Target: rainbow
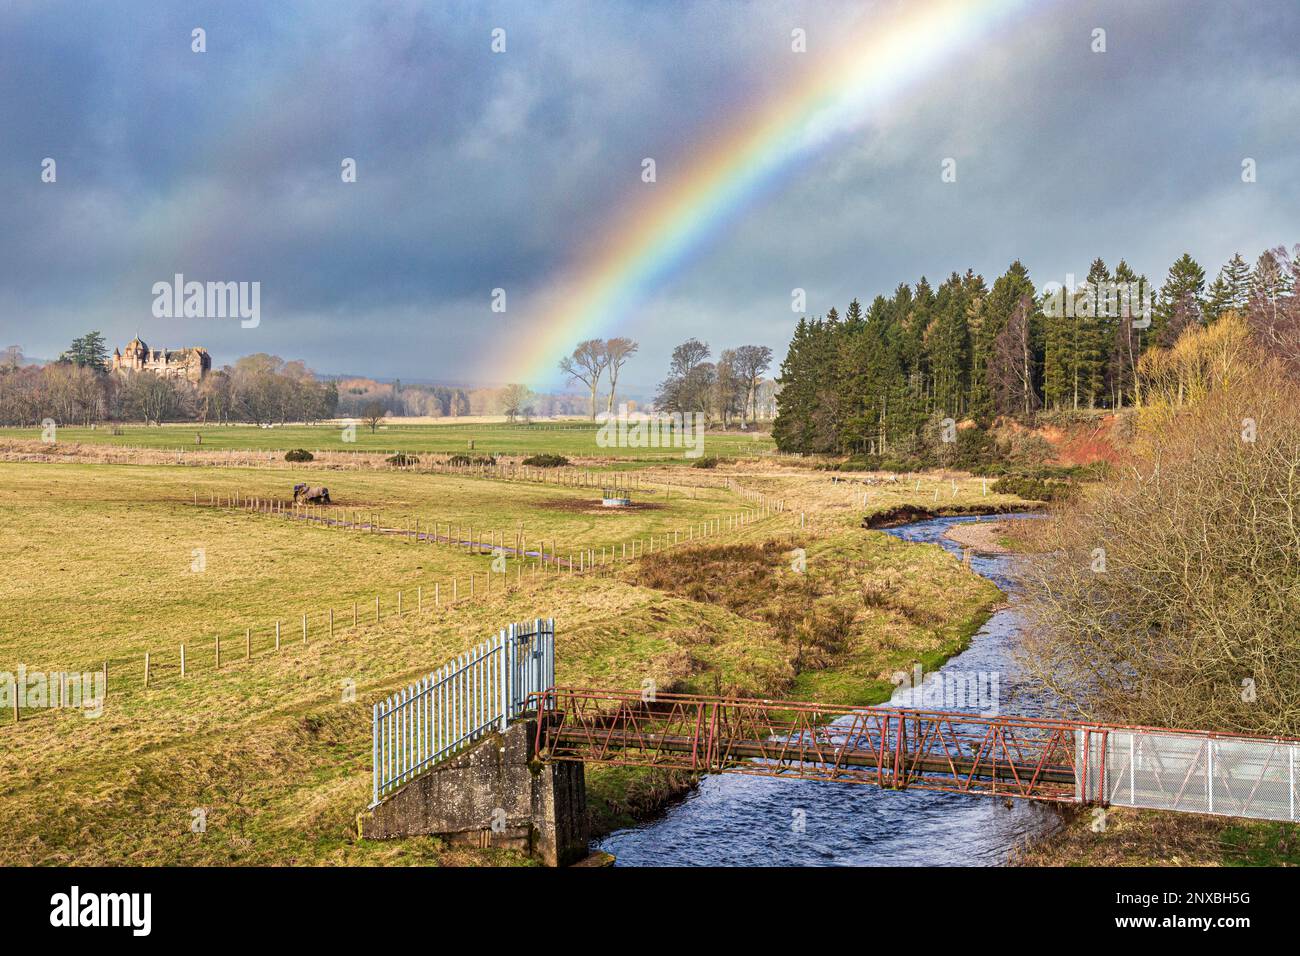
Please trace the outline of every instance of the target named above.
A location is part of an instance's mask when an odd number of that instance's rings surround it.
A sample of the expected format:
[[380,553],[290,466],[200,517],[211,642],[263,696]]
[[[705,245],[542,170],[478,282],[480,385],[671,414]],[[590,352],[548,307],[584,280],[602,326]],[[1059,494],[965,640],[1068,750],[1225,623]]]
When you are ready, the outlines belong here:
[[829,57],[810,49],[806,55],[814,66],[810,77],[705,144],[685,169],[659,169],[658,183],[642,186],[651,198],[629,206],[598,238],[587,255],[543,293],[539,317],[526,320],[527,329],[514,340],[503,365],[498,355],[493,378],[507,372],[506,380],[538,384],[556,380],[556,363],[580,340],[600,336],[624,318],[714,232],[767,190],[797,162],[837,136],[855,128],[929,72],[942,66],[952,55],[985,39],[1031,0],[908,0],[897,15],[864,23]]

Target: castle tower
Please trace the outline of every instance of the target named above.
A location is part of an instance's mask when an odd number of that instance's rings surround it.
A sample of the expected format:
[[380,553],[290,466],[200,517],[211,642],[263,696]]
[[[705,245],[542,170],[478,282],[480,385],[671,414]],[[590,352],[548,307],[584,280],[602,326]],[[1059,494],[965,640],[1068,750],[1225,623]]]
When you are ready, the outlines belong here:
[[148,346],[137,336],[128,343],[123,354],[123,366],[132,371],[139,371],[145,367],[149,354]]

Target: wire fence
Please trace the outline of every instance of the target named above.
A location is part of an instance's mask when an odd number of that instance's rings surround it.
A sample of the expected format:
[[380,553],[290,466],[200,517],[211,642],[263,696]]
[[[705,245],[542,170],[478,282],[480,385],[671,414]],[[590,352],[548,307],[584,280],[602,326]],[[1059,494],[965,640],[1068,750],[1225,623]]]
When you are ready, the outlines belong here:
[[[291,611],[284,616],[180,640],[171,646],[119,652],[79,668],[51,667],[46,670],[96,677],[104,695],[135,689],[148,689],[218,672],[299,645],[304,647],[346,632],[432,611],[479,604],[487,600],[544,585],[561,576],[612,575],[629,562],[675,547],[712,542],[747,531],[752,525],[783,512],[785,503],[745,493],[752,506],[733,513],[707,516],[678,529],[663,530],[607,544],[561,548],[558,539],[528,539],[522,532],[475,528],[470,522],[386,516],[374,511],[300,504],[238,492],[210,495],[206,503],[194,492],[191,506],[259,513],[340,530],[400,537],[414,544],[438,546],[494,557],[490,566],[386,593],[346,598],[339,604]],[[16,676],[3,686],[12,722],[57,711],[46,692],[36,698],[20,692]]]

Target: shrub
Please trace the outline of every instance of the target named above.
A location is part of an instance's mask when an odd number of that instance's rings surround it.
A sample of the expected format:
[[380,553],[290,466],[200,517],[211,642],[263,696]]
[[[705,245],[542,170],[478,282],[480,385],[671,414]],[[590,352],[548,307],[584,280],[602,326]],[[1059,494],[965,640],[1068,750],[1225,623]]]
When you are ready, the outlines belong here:
[[969,427],[957,431],[956,440],[951,447],[951,467],[968,470],[992,463],[999,457],[999,449],[989,433],[977,427]]
[[[1232,377],[1173,408],[1141,411],[1155,419],[1134,449],[1131,463],[1069,508],[1044,521],[1024,522],[1040,539],[1041,554],[1022,568],[1031,626],[1025,630],[1030,672],[1052,690],[1067,710],[1099,720],[1280,736],[1300,734],[1300,660],[1295,639],[1300,627],[1300,550],[1296,541],[1295,476],[1300,470],[1300,390],[1267,353],[1235,369]],[[1248,442],[1242,435],[1244,418],[1261,423]]]
[[481,456],[472,456],[464,454],[457,454],[450,457],[447,463],[453,466],[493,466],[497,463],[495,457],[491,455]]
[[556,454],[543,453],[524,458],[522,464],[533,467],[548,468],[567,466],[571,463],[566,457]]
[[719,458],[712,456],[698,458],[692,463],[692,467],[707,469],[713,469],[719,464]]
[[1006,451],[1006,457],[1016,462],[1031,466],[1042,466],[1056,457],[1056,451],[1049,441],[1041,435],[1033,432],[1026,432],[1011,436]]
[[305,449],[298,448],[287,451],[284,456],[284,460],[291,462],[308,462],[314,460],[313,454]]
[[1048,502],[1069,500],[1074,495],[1075,487],[1071,482],[1047,480],[1040,478],[1011,475],[996,479],[991,490],[996,493],[1014,495],[1029,500]]
[[399,467],[405,467],[418,465],[420,460],[418,456],[407,453],[399,452],[385,459],[388,464]]

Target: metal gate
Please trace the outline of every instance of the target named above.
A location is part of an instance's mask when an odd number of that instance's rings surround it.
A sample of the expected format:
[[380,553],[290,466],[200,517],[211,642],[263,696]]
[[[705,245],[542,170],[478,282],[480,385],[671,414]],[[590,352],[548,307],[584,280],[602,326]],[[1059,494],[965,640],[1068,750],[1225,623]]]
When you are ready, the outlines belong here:
[[491,639],[374,706],[372,720],[372,751],[373,767],[372,808],[382,798],[433,765],[443,761],[494,730],[505,730],[508,724],[524,712],[530,698],[554,687],[554,619],[537,619],[533,622],[512,624]]

